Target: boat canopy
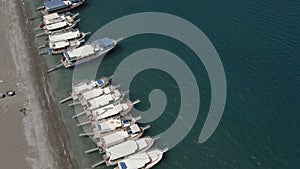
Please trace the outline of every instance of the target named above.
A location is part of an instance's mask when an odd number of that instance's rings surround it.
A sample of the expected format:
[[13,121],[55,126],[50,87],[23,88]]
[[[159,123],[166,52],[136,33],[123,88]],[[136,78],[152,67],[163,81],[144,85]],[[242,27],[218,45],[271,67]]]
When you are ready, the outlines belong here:
[[110,39],[106,37],[107,38],[104,38],[97,40],[94,42],[98,47],[103,48],[107,48],[113,45],[113,41]]
[[63,21],[64,22],[53,23],[55,24],[46,25],[46,29],[49,31],[55,30],[61,28],[65,27],[66,25],[67,27],[67,22]]
[[122,109],[117,109],[117,106],[121,106],[119,105],[113,106],[115,105],[111,104],[110,105],[103,107],[102,107],[98,109],[92,110],[92,113],[94,117],[98,120],[99,120],[109,117],[116,115],[121,112]]
[[44,5],[47,11],[51,12],[52,11],[58,10],[64,8],[66,8],[68,5],[61,0],[50,0],[52,1],[48,1],[44,3]]
[[45,14],[44,19],[48,20],[51,20],[56,19],[60,17],[58,14],[59,13],[54,13],[52,14],[46,15]]
[[80,33],[79,30],[73,30],[75,31],[71,31],[63,33],[51,35],[49,35],[49,41],[52,42],[56,42],[66,40],[74,39],[80,37]]
[[130,126],[131,131],[133,134],[137,133],[141,131],[139,126],[137,124],[133,124],[135,125]]
[[[65,20],[65,16],[63,15],[59,15],[56,13],[52,13],[54,14],[45,15],[43,20],[44,22],[44,24],[48,25],[53,24],[59,22],[61,22]],[[71,21],[67,20],[70,22],[72,22],[72,19]]]
[[104,83],[103,79],[99,79],[98,81],[97,79],[97,82],[100,86],[104,84]]
[[127,167],[125,163],[124,162],[120,162],[119,165],[121,169],[127,169]]
[[113,95],[102,95],[102,96],[89,100],[87,104],[88,104],[90,110],[100,107],[101,107],[110,103],[110,102],[114,100],[115,99],[111,96]]
[[[128,141],[127,141],[107,149],[106,152],[107,152],[107,156],[110,157],[110,160],[115,160],[119,158],[127,156],[136,152],[139,150],[139,147],[137,143],[136,142],[138,141],[130,140]],[[143,141],[145,141],[144,139]]]
[[129,136],[127,132],[125,131],[121,131],[107,135],[103,137],[103,140],[106,145],[110,145],[115,143],[119,143],[121,141],[125,140]]
[[[92,82],[81,82],[77,84],[72,87],[73,92],[76,94],[82,93],[83,91],[92,89],[93,88],[97,87],[97,85],[95,81],[90,81]],[[63,54],[67,54],[66,52]]]
[[95,48],[91,45],[85,45],[83,46],[78,48],[67,52],[68,56],[67,54],[68,59],[73,59],[85,57],[91,55],[95,53]]
[[105,47],[111,46],[113,43],[113,41],[111,39],[107,38],[103,38],[102,41]]
[[82,97],[81,95],[80,100],[89,100],[102,95],[104,94],[104,90],[101,88],[97,88],[90,90],[83,93],[82,92]]
[[70,45],[71,44],[67,41],[59,41],[61,42],[57,42],[52,45],[53,50],[54,49],[58,49],[63,48]]

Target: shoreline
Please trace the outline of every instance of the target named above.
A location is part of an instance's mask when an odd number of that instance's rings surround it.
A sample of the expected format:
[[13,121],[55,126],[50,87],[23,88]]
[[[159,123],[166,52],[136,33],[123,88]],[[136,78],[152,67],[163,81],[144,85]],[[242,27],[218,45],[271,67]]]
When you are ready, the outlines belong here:
[[[13,10],[7,11],[10,18],[10,29],[8,35],[14,37],[9,39],[14,62],[16,66],[17,71],[22,79],[25,82],[23,87],[25,91],[25,95],[28,100],[29,111],[28,111],[26,116],[23,118],[24,130],[29,149],[34,155],[27,157],[27,161],[31,162],[32,168],[76,168],[76,163],[70,158],[68,140],[68,134],[63,122],[60,117],[59,110],[53,99],[48,92],[52,92],[48,84],[48,79],[46,71],[43,67],[43,62],[42,57],[39,56],[37,47],[35,41],[35,35],[33,29],[34,25],[29,20],[33,14],[29,6],[29,2],[19,1],[15,1],[5,2],[9,4],[10,8],[16,8]],[[18,45],[16,52],[15,50],[16,45]],[[11,20],[12,17],[16,20]]]

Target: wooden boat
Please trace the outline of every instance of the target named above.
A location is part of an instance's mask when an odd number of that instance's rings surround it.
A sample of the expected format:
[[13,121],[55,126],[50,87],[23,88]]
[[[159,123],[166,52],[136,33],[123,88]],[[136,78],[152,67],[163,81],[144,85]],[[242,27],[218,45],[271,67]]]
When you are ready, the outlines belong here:
[[105,88],[109,83],[109,81],[114,77],[112,76],[110,77],[104,77],[97,79],[99,80],[94,80],[90,79],[90,80],[85,79],[73,85],[72,90],[69,97],[66,98],[60,101],[61,104],[69,100],[76,100],[80,97],[82,93],[89,91],[93,89],[100,88]]
[[[78,102],[74,102],[74,103],[68,105],[68,106],[72,106],[81,104],[83,106],[84,110],[91,110],[102,107],[104,106],[120,100],[122,100],[129,91],[120,91],[117,89],[112,89],[114,90],[110,90],[110,92],[106,94],[102,94],[101,96],[90,99],[84,99],[87,98],[93,97],[86,94],[91,94],[94,90],[86,92],[85,94],[80,97]],[[94,93],[93,94],[94,96]],[[83,97],[84,96],[86,97]]]
[[123,39],[113,40],[115,39],[105,38],[99,39],[94,41],[90,43],[88,43],[76,49],[69,51],[63,53],[63,56],[61,60],[62,64],[60,64],[55,67],[48,70],[48,73],[57,69],[58,69],[63,66],[66,68],[73,67],[73,66],[88,62],[92,60],[94,60],[98,58],[103,57],[116,46],[118,42],[122,40]]
[[61,60],[61,61],[66,68],[74,66],[79,64],[84,63],[97,58],[105,56],[106,54],[116,46],[119,40],[117,40],[111,39],[106,37],[106,38],[99,39],[95,41],[94,41],[74,50],[68,51],[63,53],[64,57]]
[[75,27],[78,22],[80,22],[80,19],[75,20],[71,19],[72,20],[66,20],[62,21],[47,25],[45,25],[41,28],[45,31],[44,32],[36,34],[36,37],[41,37],[39,36],[47,35],[63,33],[70,30],[70,29]]
[[75,20],[75,18],[80,14],[78,13],[74,14],[70,12],[66,12],[68,13],[63,13],[61,14],[57,13],[47,14],[49,15],[44,15],[42,18],[42,22],[40,26],[40,28],[42,28],[46,25],[49,25],[60,22],[65,21],[71,22]]
[[133,108],[134,105],[140,102],[140,100],[137,100],[133,102],[129,100],[125,101],[119,101],[108,105],[97,109],[91,110],[86,110],[72,117],[75,118],[84,115],[85,115],[89,116],[89,120],[81,123],[77,124],[77,126],[81,126],[92,123],[95,121],[99,121],[110,117],[117,116],[117,115],[124,116],[128,114]]
[[50,55],[53,54],[60,54],[68,50],[71,50],[75,49],[80,46],[80,44],[84,42],[85,40],[86,35],[90,34],[88,33],[81,32],[77,29],[70,29],[66,31],[62,31],[57,33],[53,33],[49,35],[49,43],[44,46],[49,46],[48,52]]
[[99,138],[100,141],[97,144],[101,152],[103,152],[108,148],[126,141],[129,140],[134,140],[140,138],[143,134],[145,130],[150,128],[150,125],[144,126],[146,127],[141,127],[137,124],[132,124],[130,126],[116,130],[106,133],[97,135],[96,133],[94,136],[94,138]]
[[51,1],[44,2],[43,6],[37,8],[36,10],[40,10],[42,14],[46,15],[52,13],[56,12],[57,13],[62,13],[67,12],[75,8],[80,6],[81,5],[86,1],[84,0],[49,0]]
[[118,129],[122,129],[131,125],[136,124],[137,121],[141,119],[141,116],[133,117],[130,115],[127,115],[123,116],[115,116],[101,120],[97,121],[94,121],[91,125],[92,132],[90,133],[83,133],[78,135],[81,136],[89,136],[94,135],[94,138],[98,138],[101,134],[107,133]]
[[151,125],[144,126],[146,127],[141,127],[136,124],[131,124],[131,125],[126,127],[115,130],[108,132],[100,134],[98,133],[94,133],[94,138],[97,139],[98,137],[99,141],[96,148],[88,149],[90,150],[85,151],[85,153],[90,153],[95,151],[99,151],[99,153],[104,153],[106,149],[113,146],[129,140],[135,140],[139,138],[143,135],[144,131],[151,127],[149,126]]
[[157,149],[149,150],[145,152],[135,154],[130,156],[123,160],[119,162],[118,161],[118,166],[113,169],[149,169],[156,165],[162,159],[163,155],[168,149],[168,148],[164,149]]
[[141,153],[146,151],[149,149],[150,149],[154,142],[157,138],[144,137],[136,140],[129,140],[125,142],[121,143],[106,149],[105,155],[103,155],[103,158],[104,160],[92,166],[92,168],[96,168],[95,167],[104,163],[106,163],[107,166],[115,165],[119,162],[127,158],[127,157],[136,153]]

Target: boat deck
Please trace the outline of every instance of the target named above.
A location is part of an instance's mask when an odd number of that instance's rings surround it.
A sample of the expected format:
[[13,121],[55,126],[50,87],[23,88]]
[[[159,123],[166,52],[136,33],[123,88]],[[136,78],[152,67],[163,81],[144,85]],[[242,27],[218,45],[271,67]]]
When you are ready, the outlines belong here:
[[116,115],[119,113],[123,112],[121,111],[126,111],[129,107],[127,103],[121,103],[123,104],[119,104],[115,105],[111,104],[95,110],[91,110],[93,111],[91,112],[94,118],[97,118],[95,119],[99,120]]
[[45,26],[48,31],[56,30],[57,29],[62,28],[68,25],[69,24],[65,21],[61,21],[63,22],[58,22],[53,24],[47,25]]
[[56,42],[60,41],[73,39],[78,38],[80,37],[80,33],[79,30],[74,30],[76,31],[71,31],[59,34],[49,35],[49,41],[52,42]]

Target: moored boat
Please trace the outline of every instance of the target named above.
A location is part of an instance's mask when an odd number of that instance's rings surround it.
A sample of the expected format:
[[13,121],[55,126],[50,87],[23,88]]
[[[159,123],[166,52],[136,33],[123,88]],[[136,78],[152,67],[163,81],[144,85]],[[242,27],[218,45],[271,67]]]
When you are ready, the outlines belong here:
[[64,56],[63,57],[61,60],[61,61],[66,68],[70,67],[83,63],[90,61],[97,58],[105,56],[106,54],[116,46],[119,40],[117,40],[111,39],[106,37],[106,38],[99,39],[90,43],[88,43],[76,49],[69,51],[63,53]]
[[80,22],[80,19],[76,19],[78,20],[67,20],[59,22],[53,23],[54,24],[45,25],[41,28],[44,29],[44,32],[37,34],[36,37],[42,36],[44,35],[48,35],[56,33],[61,33],[65,32],[65,31],[75,27],[78,22]]
[[107,166],[115,165],[116,164],[127,157],[136,153],[143,152],[144,152],[151,148],[151,147],[156,139],[155,139],[148,137],[144,137],[136,140],[129,140],[125,142],[121,143],[106,149],[106,151],[104,155],[103,154],[103,159],[104,159]]
[[86,105],[89,100],[95,99],[102,96],[107,95],[114,93],[115,93],[115,90],[121,85],[116,86],[110,85],[109,86],[102,88],[94,88],[90,90],[84,91],[83,92],[78,94],[78,101],[70,104],[67,106],[79,105],[77,104]]
[[43,6],[42,6],[36,9],[41,11],[44,15],[56,12],[59,13],[63,13],[71,10],[81,5],[86,1],[84,0],[49,0],[51,1],[44,2]]
[[[86,98],[90,98],[90,96],[85,94],[85,93],[79,97],[79,101],[68,105],[68,106],[72,106],[80,104],[83,106],[84,110],[91,110],[102,107],[109,104],[123,99],[123,98],[127,92],[121,92],[117,89],[113,89],[115,90],[106,91],[108,92],[107,94],[103,94],[98,97],[97,97],[90,99],[84,99]],[[92,91],[85,92],[88,94],[95,90],[90,90]]]
[[54,34],[49,35],[49,43],[45,45],[48,46],[49,46],[48,52],[50,55],[53,54],[60,54],[68,50],[72,50],[75,49],[80,46],[80,44],[84,42],[85,40],[85,36],[90,33],[87,33],[81,32],[77,29],[69,29],[69,30],[57,33],[52,33]]
[[[85,110],[92,110],[103,107],[104,106],[123,99],[124,97],[128,92],[128,91],[121,92],[117,89],[112,91],[111,92],[111,93],[100,96],[89,100],[84,100],[80,98],[80,102],[84,109]],[[70,105],[71,106],[75,104]]]
[[119,115],[122,116],[126,115],[132,110],[134,105],[140,102],[140,100],[137,100],[133,102],[129,100],[125,101],[122,101],[116,102],[100,108],[93,110],[85,110],[82,112],[72,117],[75,118],[84,115],[85,115],[89,116],[90,120],[82,123],[80,123],[76,126],[81,126],[87,124],[93,123],[93,122],[105,119],[111,117]]
[[106,149],[115,145],[119,144],[128,140],[137,139],[141,137],[146,129],[150,128],[150,125],[144,126],[146,127],[141,127],[137,124],[133,124],[131,125],[121,129],[116,130],[106,133],[98,135],[94,135],[94,138],[99,138],[99,142],[97,144],[100,150],[100,152],[102,152]]
[[134,124],[139,120],[141,119],[141,116],[133,117],[130,115],[126,115],[128,116],[122,116],[114,117],[98,121],[94,121],[91,126],[94,134],[94,138],[96,138],[100,136],[102,134],[113,131],[117,129],[121,129],[129,126]]
[[88,33],[81,32],[77,29],[67,29],[62,31],[49,34],[49,44],[62,41],[66,41],[66,40],[68,41],[77,39],[79,40],[84,39],[86,35],[90,34],[90,32]]
[[102,134],[127,127],[134,124],[139,120],[141,119],[141,116],[133,117],[130,115],[127,115],[123,116],[116,116],[108,118],[98,121],[93,121],[91,124],[92,133],[83,133],[78,135],[81,136],[89,136],[94,135],[94,138],[96,138],[100,136]]
[[81,93],[83,93],[92,89],[98,88],[102,88],[106,87],[109,83],[109,81],[113,76],[109,77],[104,77],[100,78],[97,80],[89,80],[85,79],[73,85],[72,90],[69,97],[66,98],[60,101],[60,103],[63,103],[69,100],[75,100],[79,98]]
[[118,166],[115,168],[113,169],[149,169],[156,165],[162,159],[163,155],[168,149],[167,148],[165,149],[157,149],[149,150],[145,152],[139,153],[132,155],[125,159],[119,162],[118,161]]
[[50,25],[56,23],[65,21],[70,22],[70,23],[74,21],[75,19],[79,14],[79,13],[74,14],[69,12],[65,13],[59,14],[58,13],[54,13],[46,15],[43,16],[42,21],[43,21],[40,26],[40,28],[42,28],[46,25]]
[[94,134],[94,139],[99,139],[99,142],[97,142],[97,147],[95,148],[90,149],[84,152],[87,153],[91,153],[95,151],[99,151],[99,153],[103,153],[108,148],[116,145],[129,140],[135,140],[139,138],[143,135],[144,131],[151,127],[150,126],[150,125],[143,127],[138,126],[138,124],[131,124],[131,125],[126,127],[115,130],[101,134],[95,133],[92,133],[92,135]]
[[85,101],[86,101],[99,97],[103,95],[106,95],[111,93],[117,89],[117,88],[121,86],[119,85],[115,86],[111,85],[108,86],[103,88],[95,88],[91,90],[81,93],[79,98],[78,100],[82,102]]
[[84,42],[84,39],[80,40],[76,40],[78,39],[74,40],[68,41],[62,41],[53,43],[50,45],[49,46],[50,48],[48,50],[48,54],[51,55],[55,55],[60,54],[66,51],[67,50],[71,50],[76,48],[80,46],[80,44]]
[[99,39],[94,41],[90,43],[88,43],[76,49],[69,51],[63,53],[63,56],[61,60],[61,64],[57,65],[56,67],[52,68],[47,71],[48,73],[60,68],[63,66],[66,68],[72,67],[83,63],[88,62],[97,58],[103,57],[111,50],[116,46],[118,42],[122,40],[123,39],[113,40],[115,39],[105,38]]

